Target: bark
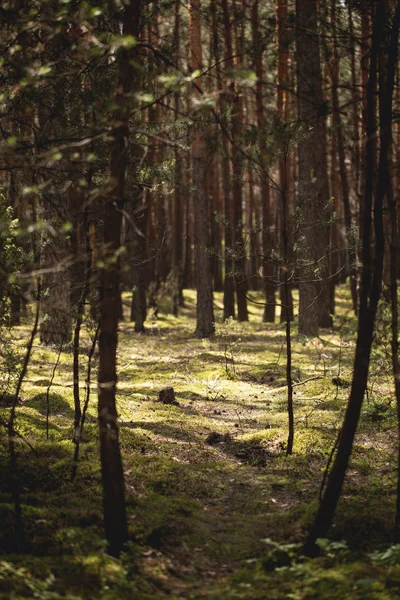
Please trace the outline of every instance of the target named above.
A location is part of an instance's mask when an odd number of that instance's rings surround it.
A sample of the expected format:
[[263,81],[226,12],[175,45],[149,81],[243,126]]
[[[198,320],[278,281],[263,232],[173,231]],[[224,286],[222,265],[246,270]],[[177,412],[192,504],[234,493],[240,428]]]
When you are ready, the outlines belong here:
[[256,198],[254,182],[254,172],[250,164],[248,166],[248,177],[249,181],[248,188],[248,195],[249,199],[248,208],[248,215],[247,226],[249,241],[250,254],[248,263],[249,265],[247,278],[249,282],[249,286],[251,290],[257,291],[260,289],[259,282],[258,256],[257,237],[256,205]]
[[[232,113],[230,122],[232,142],[231,154],[232,174],[232,195],[233,249],[234,276],[237,304],[237,317],[239,321],[248,321],[248,316],[246,295],[247,293],[247,284],[245,272],[245,264],[246,258],[243,234],[243,212],[242,208],[243,198],[243,155],[240,147],[243,130],[243,111],[242,100],[234,80],[229,84],[229,101],[232,106]],[[232,70],[236,66],[240,66],[240,59],[233,59],[233,39],[230,13],[227,0],[222,0],[225,32],[225,63],[227,68]],[[236,54],[240,54],[238,32],[234,30],[236,41]]]
[[[286,352],[286,373],[287,395],[288,427],[287,455],[291,455],[293,451],[294,433],[294,417],[293,394],[292,367],[291,329],[291,317],[287,308],[290,304],[289,268],[283,270],[283,287],[285,307],[285,312]],[[287,266],[289,259],[289,248],[288,225],[287,213],[288,205],[286,194],[286,182],[284,177],[282,183],[281,199],[282,201],[282,230],[283,262]],[[286,174],[286,164],[284,172]]]
[[[101,275],[98,389],[98,415],[100,435],[100,453],[102,474],[104,522],[109,554],[119,556],[124,544],[128,540],[123,469],[119,441],[119,432],[116,406],[117,356],[119,304],[119,273],[117,257],[121,241],[122,205],[123,207],[125,175],[128,146],[130,101],[138,76],[133,62],[134,50],[122,48],[117,56],[118,78],[115,100],[116,107],[112,121],[112,137],[110,161],[110,184],[108,193],[104,201],[104,222],[108,224],[104,229],[104,238],[105,266]],[[140,0],[130,0],[123,13],[123,35],[138,36],[141,4]]]
[[213,51],[216,69],[218,95],[218,106],[221,117],[222,126],[221,137],[221,147],[222,189],[223,196],[222,203],[222,207],[224,227],[224,257],[223,310],[224,320],[235,317],[234,280],[234,266],[232,261],[233,255],[233,225],[232,202],[231,192],[232,188],[230,153],[230,144],[228,132],[229,126],[226,118],[227,98],[226,90],[222,81],[218,33],[217,8],[214,0],[213,5],[213,34],[214,40]]
[[360,178],[360,137],[359,116],[359,112],[358,108],[359,104],[359,95],[357,91],[358,87],[356,61],[356,49],[353,19],[353,0],[348,1],[348,18],[349,38],[351,46],[350,51],[351,83],[351,87],[352,105],[351,109],[352,123],[352,136],[351,155],[353,171],[353,186],[356,196],[358,195]]
[[[375,121],[375,102],[374,98],[376,87],[377,63],[380,50],[385,19],[385,8],[383,3],[377,3],[371,51],[369,75],[367,90],[367,110],[366,174],[364,208],[363,251],[363,265],[356,350],[351,391],[335,458],[319,508],[304,550],[309,554],[317,553],[316,540],[325,537],[331,526],[343,484],[351,453],[367,383],[370,357],[377,306],[381,294],[384,250],[383,205],[387,189],[387,175],[388,155],[390,147],[390,135],[384,135],[381,141],[379,160],[379,171],[375,197],[375,203],[373,208],[374,176],[374,138],[376,134]],[[390,104],[392,92],[389,85],[385,88],[385,99],[380,108],[381,131],[388,117],[391,121],[391,114],[385,114]],[[391,54],[397,55],[398,33],[399,26],[397,21],[393,24]],[[371,243],[373,222],[375,235],[375,255],[372,256]],[[396,11],[400,9],[399,2]]]
[[398,49],[400,18],[400,2],[398,2],[393,17],[391,31],[389,21],[386,20],[387,67],[383,64],[379,74],[379,118],[380,140],[381,147],[380,152],[380,185],[382,189],[382,194],[386,194],[390,218],[390,248],[389,257],[390,279],[391,329],[392,368],[397,408],[398,426],[398,440],[397,457],[398,463],[396,509],[394,533],[397,543],[400,538],[400,385],[399,334],[398,293],[397,275],[398,269],[398,213],[397,198],[393,192],[393,178],[392,174],[393,156],[393,134],[392,130],[393,110],[393,100],[398,58]]
[[[60,236],[57,240],[52,236],[44,246],[41,257],[41,269],[45,270],[46,274],[43,278],[43,287],[44,291],[41,304],[43,318],[40,324],[40,343],[47,345],[53,345],[57,346],[66,345],[70,342],[72,334],[72,313],[70,299],[70,282],[68,270],[65,265],[68,254],[66,241]],[[47,211],[47,221],[54,223],[55,219]]]
[[[280,323],[286,323],[288,319],[293,321],[293,309],[292,288],[287,270],[293,259],[293,236],[290,231],[291,213],[291,208],[290,204],[291,196],[289,189],[291,184],[290,172],[290,164],[287,143],[284,139],[280,150],[279,163],[279,193],[285,205],[277,215],[277,228],[280,232],[281,238],[281,254],[286,256],[283,267],[280,273],[280,298],[281,304]],[[277,77],[276,110],[283,128],[291,118],[289,111],[289,94],[288,90],[290,85],[289,60],[288,15],[288,0],[279,0],[276,5],[278,62]],[[282,241],[285,236],[287,241]]]
[[[359,195],[360,199],[359,206],[359,213],[358,217],[359,231],[362,232],[364,225],[364,204],[362,200],[365,196],[365,186],[367,177],[366,170],[366,155],[367,133],[368,108],[365,94],[363,94],[361,101],[361,123],[360,146],[360,184]],[[361,78],[360,85],[361,89],[366,90],[368,83],[368,78],[370,55],[371,21],[369,11],[367,10],[361,12],[361,43],[360,74]],[[360,263],[362,258],[362,249],[360,245],[359,249]],[[376,106],[369,112],[376,112]],[[376,153],[376,141],[374,144],[374,153]],[[376,102],[374,95],[372,102]]]
[[260,150],[261,161],[263,166],[263,170],[260,185],[260,195],[262,211],[262,251],[263,259],[262,263],[263,277],[263,283],[265,298],[265,306],[263,316],[263,322],[274,322],[276,305],[275,294],[275,283],[276,275],[274,265],[271,258],[271,254],[274,243],[274,237],[273,230],[275,219],[272,208],[272,204],[268,179],[268,172],[267,155],[262,133],[266,126],[264,113],[262,89],[262,83],[264,79],[264,73],[262,57],[262,43],[259,28],[258,0],[254,0],[252,7],[251,24],[252,22],[252,35],[254,50],[254,66],[257,79],[255,90],[256,110],[256,120],[258,129],[261,133]]
[[145,330],[145,324],[147,313],[147,266],[146,233],[148,214],[148,207],[145,205],[146,197],[145,193],[141,193],[143,205],[138,207],[136,201],[133,207],[131,202],[127,210],[131,220],[130,229],[129,253],[132,266],[133,289],[130,316],[130,320],[134,322],[134,331],[142,334]]
[[16,417],[16,409],[23,383],[28,369],[33,348],[33,344],[38,330],[40,311],[41,283],[39,278],[37,290],[37,302],[34,321],[18,380],[8,422],[8,445],[10,461],[10,466],[12,497],[14,506],[14,534],[15,550],[18,554],[24,552],[25,548],[24,529],[22,515],[21,488],[16,443],[16,433],[15,429]]
[[304,240],[303,249],[303,267],[300,271],[299,298],[299,333],[311,337],[318,336],[318,326],[331,327],[329,286],[327,284],[329,269],[327,256],[329,252],[326,242],[329,237],[329,188],[327,170],[326,145],[326,107],[323,100],[320,55],[317,27],[317,0],[296,0],[297,27],[296,32],[298,116],[307,129],[307,133],[298,143],[300,188],[299,192],[299,207],[302,219],[301,235]]
[[333,130],[336,136],[342,199],[344,211],[347,242],[348,264],[348,268],[350,276],[350,286],[353,308],[356,315],[358,310],[357,280],[356,263],[356,248],[354,243],[353,228],[350,200],[350,195],[346,163],[344,138],[339,103],[339,59],[336,30],[337,25],[336,16],[336,0],[331,0],[331,13],[333,56],[331,71],[332,89],[332,120]]
[[[194,127],[192,142],[192,173],[194,216],[195,229],[194,233],[197,299],[196,314],[196,336],[202,338],[211,336],[214,332],[213,292],[210,259],[208,249],[208,215],[205,189],[206,155],[207,149],[204,135],[197,122]],[[202,55],[200,9],[201,5],[200,0],[195,0],[190,4],[189,19],[190,49],[190,66],[192,71],[202,70]],[[201,88],[201,78],[198,78],[193,86],[193,94],[198,95]]]
[[[183,224],[183,216],[184,200],[182,192],[183,169],[182,168],[182,158],[178,143],[178,131],[176,131],[176,144],[174,150],[175,159],[174,184],[174,191],[172,213],[172,228],[171,251],[173,279],[172,306],[172,312],[174,316],[178,316],[180,300],[183,284],[183,242],[182,238]],[[180,5],[179,0],[175,0],[174,15],[175,20],[174,27],[174,46],[175,64],[180,69],[180,28],[181,24]],[[180,94],[176,91],[174,98],[175,122],[179,120],[181,108]]]
[[[92,272],[92,252],[89,235],[89,216],[88,207],[84,205],[83,214],[80,213],[81,202],[76,206],[76,200],[86,200],[72,190],[71,214],[73,223],[73,228],[71,238],[71,247],[73,258],[73,264],[70,270],[72,286],[70,292],[70,299],[73,310],[75,322],[73,336],[73,384],[74,406],[74,427],[73,442],[79,443],[81,412],[79,383],[80,379],[79,361],[81,328],[83,322],[85,303],[88,296],[90,283]],[[81,218],[83,222],[80,223]]]

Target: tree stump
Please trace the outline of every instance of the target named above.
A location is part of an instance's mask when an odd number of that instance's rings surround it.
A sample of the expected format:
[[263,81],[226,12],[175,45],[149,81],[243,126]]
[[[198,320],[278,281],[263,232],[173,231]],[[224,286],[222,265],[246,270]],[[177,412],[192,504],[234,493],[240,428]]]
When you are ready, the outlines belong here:
[[164,388],[159,392],[158,399],[161,403],[169,405],[173,405],[177,403],[175,399],[175,395],[174,388],[170,386]]
[[205,441],[208,445],[213,446],[222,443],[229,443],[232,441],[232,437],[229,433],[221,434],[217,432],[213,431],[206,437]]

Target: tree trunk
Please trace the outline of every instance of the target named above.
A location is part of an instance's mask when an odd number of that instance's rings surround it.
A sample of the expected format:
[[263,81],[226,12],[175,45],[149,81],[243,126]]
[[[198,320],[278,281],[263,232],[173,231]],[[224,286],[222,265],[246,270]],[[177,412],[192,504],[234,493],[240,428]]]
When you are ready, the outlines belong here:
[[262,41],[260,36],[259,25],[258,0],[254,0],[252,7],[251,21],[252,25],[252,34],[254,50],[254,66],[257,78],[255,90],[256,108],[256,116],[257,126],[261,135],[260,148],[260,154],[262,166],[262,170],[260,186],[260,193],[262,217],[262,252],[263,258],[262,263],[263,279],[263,283],[265,298],[265,306],[263,316],[263,322],[274,322],[276,305],[275,294],[275,283],[276,275],[274,266],[271,255],[274,244],[274,239],[273,228],[275,219],[273,213],[268,177],[267,153],[262,132],[265,130],[265,122],[262,91],[263,87],[264,73],[262,58]]
[[351,89],[352,107],[351,111],[352,121],[352,133],[351,158],[353,170],[353,179],[352,177],[353,189],[356,195],[358,197],[360,177],[360,138],[359,115],[359,99],[356,64],[356,47],[354,31],[353,16],[353,0],[349,0],[348,5],[348,17],[349,41],[351,45],[349,53],[350,55],[351,77]]
[[[183,193],[182,195],[183,179],[182,158],[178,142],[178,127],[176,127],[176,141],[174,151],[175,156],[174,179],[174,191],[172,211],[172,228],[171,251],[173,280],[172,301],[172,312],[174,316],[178,316],[179,307],[183,284],[183,249],[182,236],[184,222],[183,221]],[[176,68],[180,68],[180,27],[181,23],[180,4],[179,0],[175,0],[174,13],[174,52]],[[176,125],[180,117],[181,106],[180,93],[176,92],[174,96],[175,121]]]
[[[233,80],[229,87],[229,101],[232,106],[232,113],[230,122],[232,142],[231,154],[232,172],[232,210],[233,232],[233,254],[234,276],[237,304],[237,317],[239,321],[248,321],[248,316],[246,295],[247,293],[247,283],[245,273],[245,250],[243,234],[243,213],[242,209],[243,195],[243,156],[240,148],[243,125],[243,105],[236,85]],[[240,66],[240,59],[233,60],[233,51],[232,30],[228,0],[222,0],[225,32],[225,61],[227,69],[232,69],[236,66]],[[236,37],[236,46],[240,45],[237,34]],[[241,54],[236,47],[236,55]]]
[[233,247],[233,227],[232,198],[231,196],[232,186],[230,152],[230,144],[228,132],[229,128],[226,116],[227,102],[227,97],[226,90],[222,81],[219,48],[217,9],[215,0],[213,0],[213,35],[214,41],[213,50],[216,67],[217,85],[219,96],[218,105],[222,127],[221,136],[221,141],[222,149],[221,156],[222,178],[222,190],[223,196],[222,205],[224,229],[224,269],[223,300],[223,316],[224,320],[235,317],[234,280]]
[[[104,240],[105,264],[101,276],[100,303],[99,365],[98,376],[98,415],[100,435],[100,452],[103,488],[103,505],[105,529],[109,553],[114,556],[119,556],[124,544],[128,539],[122,459],[120,451],[116,404],[117,357],[119,303],[119,273],[117,257],[120,247],[121,226],[126,164],[128,148],[130,99],[134,90],[135,82],[138,78],[134,64],[134,50],[121,48],[117,57],[118,71],[118,79],[115,100],[116,109],[113,115],[110,163],[110,184],[108,193],[104,201],[104,222],[108,225],[104,229]],[[137,0],[130,0],[123,12],[123,35],[138,37],[141,2]]]
[[[373,208],[374,169],[375,159],[374,154],[376,130],[375,123],[375,94],[378,57],[381,49],[383,31],[387,14],[383,3],[378,2],[374,22],[367,93],[367,123],[365,200],[364,204],[363,255],[363,269],[362,273],[358,329],[352,386],[336,455],[323,497],[305,547],[307,553],[312,554],[317,552],[316,539],[325,537],[332,523],[344,480],[350,457],[367,384],[370,357],[377,307],[381,293],[384,251],[383,205],[387,190],[388,163],[390,147],[390,134],[392,114],[391,107],[393,87],[390,77],[393,72],[393,82],[395,68],[391,69],[391,64],[396,65],[400,14],[400,1],[396,9],[396,18],[393,23],[391,42],[388,64],[388,83],[381,92],[384,97],[380,104],[380,120],[381,140],[379,160],[379,171],[375,196],[375,204]],[[375,245],[375,257],[371,251],[372,225],[372,209],[374,217]]]
[[317,27],[317,0],[296,0],[297,28],[296,32],[298,116],[308,131],[298,144],[299,161],[299,207],[301,214],[301,234],[304,239],[302,266],[300,270],[299,299],[299,333],[311,337],[318,336],[318,326],[331,327],[329,286],[326,284],[329,273],[327,254],[329,250],[326,240],[329,239],[329,188],[327,170],[326,145],[326,109],[323,99],[319,43]]
[[331,70],[332,92],[332,119],[333,131],[336,136],[342,199],[344,211],[347,242],[348,264],[348,269],[350,276],[350,286],[353,308],[356,315],[358,310],[357,281],[356,260],[357,256],[355,243],[352,226],[352,219],[350,203],[350,196],[346,164],[344,139],[340,112],[338,87],[339,85],[339,59],[336,30],[337,25],[336,16],[336,0],[331,0],[331,13],[333,56]]
[[[195,122],[192,141],[192,174],[195,234],[195,255],[197,296],[196,319],[197,317],[195,336],[202,338],[211,336],[214,332],[214,317],[212,280],[210,260],[208,249],[208,215],[205,188],[206,158],[206,143],[203,132],[199,128],[199,124]],[[190,5],[189,18],[190,48],[190,66],[192,71],[202,70],[202,55],[200,9],[201,5],[200,0],[193,0]],[[201,86],[201,78],[197,78],[193,88],[193,93],[198,96]]]
[[[40,268],[45,270],[46,274],[43,277],[43,289],[44,291],[41,304],[41,309],[43,317],[40,326],[40,340],[42,344],[59,346],[69,344],[72,334],[72,314],[70,300],[70,282],[68,274],[68,269],[64,266],[67,255],[67,245],[60,235],[57,241],[53,239],[46,244],[42,251]],[[55,219],[48,216],[48,221],[54,223]]]

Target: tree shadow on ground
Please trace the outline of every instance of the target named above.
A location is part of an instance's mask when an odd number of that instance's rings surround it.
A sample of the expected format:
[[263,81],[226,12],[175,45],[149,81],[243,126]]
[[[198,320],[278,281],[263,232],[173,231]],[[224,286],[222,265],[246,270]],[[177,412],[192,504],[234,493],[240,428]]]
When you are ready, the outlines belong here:
[[[68,417],[72,417],[74,413],[69,403],[58,393],[50,392],[48,398],[49,410],[49,414],[52,415],[56,414]],[[42,392],[23,402],[23,405],[27,407],[32,408],[40,414],[45,416],[47,413],[47,392]]]
[[192,442],[199,442],[199,438],[179,427],[174,427],[163,421],[151,423],[151,422],[134,421],[128,422],[124,421],[120,423],[121,427],[129,429],[141,429],[148,430],[157,435],[181,441]]
[[284,452],[285,448],[281,442],[271,444],[267,447],[259,442],[254,440],[234,440],[230,434],[219,434],[213,431],[206,439],[207,444],[218,447],[223,453],[236,458],[242,462],[253,466],[264,467]]

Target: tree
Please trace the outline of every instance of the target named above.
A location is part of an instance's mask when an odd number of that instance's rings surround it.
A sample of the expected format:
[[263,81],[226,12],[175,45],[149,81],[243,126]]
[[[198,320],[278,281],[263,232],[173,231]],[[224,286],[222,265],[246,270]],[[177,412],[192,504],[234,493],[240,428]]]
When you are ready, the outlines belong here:
[[[336,455],[318,511],[308,537],[305,549],[309,553],[316,553],[316,539],[325,537],[332,523],[344,480],[351,453],[367,383],[370,357],[377,308],[382,286],[384,247],[383,212],[384,200],[387,195],[388,165],[390,150],[392,111],[392,101],[395,72],[397,61],[400,15],[400,2],[397,3],[395,17],[392,24],[390,48],[385,61],[382,45],[385,24],[388,19],[388,9],[385,3],[378,2],[375,11],[367,95],[367,110],[366,175],[363,219],[363,265],[361,285],[358,330],[351,391],[337,449]],[[382,96],[379,108],[381,139],[378,176],[376,180],[374,172],[374,152],[376,129],[375,106],[375,92],[377,81],[378,61],[388,74],[380,92]],[[371,247],[372,229],[374,225],[375,251],[373,256]],[[376,199],[373,204],[374,190]]]
[[107,225],[104,229],[104,267],[101,274],[98,391],[98,413],[100,437],[100,453],[102,473],[104,522],[109,554],[118,557],[124,544],[128,539],[128,534],[124,493],[124,476],[119,441],[116,403],[118,322],[120,314],[119,268],[118,257],[121,245],[122,208],[124,201],[125,174],[128,148],[129,118],[132,94],[138,79],[137,65],[134,61],[135,50],[129,47],[138,38],[140,23],[141,0],[130,0],[124,10],[122,18],[122,34],[127,42],[128,48],[123,45],[117,55],[118,78],[115,96],[115,108],[112,118],[111,133],[111,147],[109,173],[109,187],[103,201],[104,211],[104,221]]
[[242,180],[243,176],[243,157],[240,145],[243,132],[243,112],[242,99],[234,79],[233,68],[241,68],[240,59],[241,53],[239,35],[237,30],[239,26],[237,22],[234,29],[236,44],[235,52],[238,59],[234,60],[233,39],[230,13],[227,0],[222,0],[225,40],[225,59],[227,68],[231,70],[232,78],[229,88],[229,99],[232,109],[230,128],[232,143],[231,153],[232,173],[232,220],[233,238],[232,242],[234,271],[237,305],[237,317],[239,321],[248,321],[247,303],[246,299],[247,285],[245,274],[245,249],[243,237],[243,214],[242,210],[243,196]]
[[[208,337],[214,333],[214,317],[212,280],[210,264],[210,257],[208,251],[208,215],[205,190],[206,153],[207,152],[204,134],[201,130],[202,121],[200,117],[201,112],[194,116],[194,126],[192,141],[192,172],[195,236],[195,256],[197,303],[197,322],[195,335],[201,338]],[[193,0],[190,5],[189,16],[190,51],[190,65],[191,71],[201,73],[203,67],[202,62],[201,28],[200,11],[200,0]],[[201,99],[201,78],[197,77],[192,85],[193,93],[196,98]]]
[[[336,0],[331,0],[332,51],[331,72],[332,92],[332,134],[336,139],[339,164],[339,169],[341,188],[341,193],[344,211],[345,223],[347,242],[347,248],[350,277],[350,287],[354,311],[357,315],[358,305],[357,283],[356,260],[356,247],[354,238],[353,221],[350,202],[350,195],[346,163],[345,146],[342,120],[340,112],[339,99],[339,85],[340,63],[338,50],[337,33],[337,13]],[[352,61],[352,71],[354,68]]]
[[317,18],[317,0],[296,0],[296,56],[297,78],[298,117],[304,124],[305,132],[298,145],[299,175],[300,185],[298,202],[301,213],[301,236],[304,247],[303,264],[300,275],[299,292],[299,333],[312,337],[318,335],[318,326],[327,327],[331,326],[329,291],[327,284],[329,272],[327,253],[329,252],[329,220],[330,216],[329,201],[329,190],[326,151],[326,107],[323,100],[321,70]]
[[263,46],[259,28],[259,5],[258,0],[254,0],[252,7],[252,13],[251,17],[254,61],[254,67],[257,80],[255,90],[256,112],[256,119],[258,130],[262,133],[260,141],[260,156],[263,166],[263,170],[260,185],[260,197],[262,209],[262,252],[263,260],[262,264],[265,299],[265,308],[263,318],[264,322],[274,322],[276,305],[275,298],[275,270],[271,258],[271,254],[274,240],[273,235],[274,218],[268,176],[267,151],[265,142],[266,134],[266,125],[264,113],[263,92],[264,69],[263,66]]

